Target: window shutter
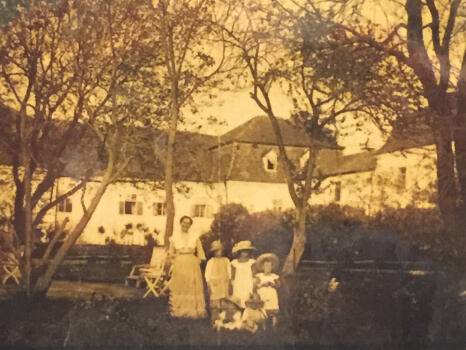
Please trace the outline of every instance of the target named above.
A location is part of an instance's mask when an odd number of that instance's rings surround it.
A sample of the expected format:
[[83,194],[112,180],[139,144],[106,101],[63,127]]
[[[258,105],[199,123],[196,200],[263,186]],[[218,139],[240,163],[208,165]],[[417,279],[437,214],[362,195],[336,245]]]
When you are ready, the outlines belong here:
[[196,217],[196,205],[192,205],[191,208],[191,215],[192,217]]
[[137,215],[143,215],[143,202],[137,202]]
[[119,214],[122,215],[125,213],[125,202],[121,201],[119,203]]
[[213,207],[211,205],[207,205],[205,211],[206,209],[206,214],[204,215],[208,218],[212,218],[213,216]]
[[72,203],[71,199],[67,198],[66,203],[66,211],[68,212],[72,212]]

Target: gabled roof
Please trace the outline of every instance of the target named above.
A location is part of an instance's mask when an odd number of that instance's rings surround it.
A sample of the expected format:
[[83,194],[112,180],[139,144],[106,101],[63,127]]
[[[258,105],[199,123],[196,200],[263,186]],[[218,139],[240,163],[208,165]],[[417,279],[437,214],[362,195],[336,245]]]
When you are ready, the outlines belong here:
[[[269,118],[266,116],[259,116],[253,118],[245,123],[224,134],[220,138],[222,144],[226,144],[236,142],[271,145],[277,144],[276,137]],[[277,120],[283,137],[283,141],[286,146],[305,147],[311,145],[311,140],[307,133],[302,129],[295,126],[288,120],[278,118]]]
[[[158,155],[166,153],[167,134],[160,130],[143,127],[139,128],[134,127],[125,129],[121,128],[118,137],[122,144],[127,140],[131,140],[126,152],[117,157],[130,157],[128,165],[124,172],[120,175],[122,179],[147,180],[162,180],[164,176],[163,160],[157,156],[155,151],[160,151]],[[174,168],[174,181],[180,180],[191,181],[207,181],[211,169],[210,158],[205,155],[208,148],[217,140],[213,136],[190,132],[178,131],[175,147]],[[84,125],[77,125],[70,137],[70,143],[60,158],[60,162],[66,164],[65,168],[61,175],[76,178],[84,177],[87,169],[92,168],[96,176],[100,175],[105,168],[106,160],[105,151],[99,155],[99,150],[103,149],[101,143],[97,138],[94,133],[89,130],[83,130]],[[0,104],[0,165],[11,166],[14,152],[14,117],[10,109]],[[64,129],[57,119],[49,130],[47,140],[41,145],[38,161],[41,168],[47,169],[50,164],[57,162],[53,146],[58,138],[63,136]],[[85,131],[83,135],[76,137],[80,131]]]
[[[211,149],[212,165],[212,182],[222,182],[226,180],[233,181],[258,182],[269,183],[285,183],[285,178],[283,168],[279,160],[276,171],[267,171],[264,167],[263,160],[263,156],[273,151],[278,154],[277,146],[242,144],[235,146],[231,144],[219,148]],[[302,152],[301,148],[293,148],[287,150],[288,157],[293,160],[297,159]]]
[[400,151],[404,151],[415,148],[421,148],[429,145],[433,145],[434,141],[431,127],[428,124],[427,120],[428,116],[424,114],[419,114],[418,116],[414,116],[411,118],[400,118],[395,124],[387,141],[380,149],[376,151],[376,154],[390,153]]
[[336,152],[329,152],[321,155],[318,159],[316,173],[322,176],[332,176],[366,172],[375,170],[377,163],[377,159],[375,156],[376,151],[368,151],[344,156]]
[[[432,127],[431,128],[433,116],[427,107],[426,109],[421,109],[411,115],[402,118],[398,118],[393,126],[391,134],[384,146],[381,147],[377,152],[377,154],[389,153],[400,151],[404,151],[415,148],[421,148],[435,144]],[[458,95],[455,93],[447,93],[446,97],[443,101],[447,110],[450,110],[453,116],[457,114],[457,109]]]
[[[262,157],[273,149],[278,154],[274,133],[268,117],[256,117],[220,137],[223,147],[219,147],[219,137],[192,132],[178,132],[175,146],[174,169],[174,177],[176,181],[213,182],[228,180],[275,183],[285,182],[282,166],[278,165],[277,171],[271,172],[264,169]],[[163,160],[161,160],[166,152],[167,134],[162,131],[149,128],[130,128],[120,135],[122,138],[131,137],[135,140],[130,152],[131,160],[125,172],[121,174],[122,178],[138,180],[163,180],[164,175]],[[343,157],[340,150],[322,149],[317,160],[316,176],[327,176],[373,170],[375,166],[375,159],[372,153],[365,153]],[[70,148],[61,158],[67,165],[63,176],[81,177],[90,161],[95,161],[95,169],[104,169],[106,159],[97,155],[98,142],[92,134],[86,134],[85,140]],[[299,160],[307,151],[311,141],[306,132],[286,120],[280,119],[279,121],[289,158],[299,166]],[[5,158],[0,151],[2,164],[10,164],[8,152],[4,152]],[[0,150],[6,150],[3,144]]]

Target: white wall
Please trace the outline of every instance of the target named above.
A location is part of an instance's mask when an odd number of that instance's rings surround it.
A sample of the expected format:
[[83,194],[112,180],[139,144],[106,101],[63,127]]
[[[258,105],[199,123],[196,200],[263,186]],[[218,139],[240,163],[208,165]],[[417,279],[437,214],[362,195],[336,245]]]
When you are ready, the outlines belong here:
[[246,207],[251,212],[257,212],[272,209],[276,206],[280,206],[284,209],[292,208],[293,204],[286,184],[282,183],[241,182],[240,181],[228,181],[226,191],[228,198],[228,203],[239,203]]
[[[346,205],[365,210],[366,214],[370,214],[372,204],[373,187],[372,182],[373,172],[363,172],[361,173],[357,173],[334,176],[323,181],[319,192],[311,196],[309,203],[312,205],[321,205],[338,204],[342,206]],[[338,201],[335,194],[338,181],[341,183],[340,198]]]
[[[397,152],[379,155],[377,161],[377,166],[375,174],[378,185],[374,187],[378,190],[374,195],[378,197],[382,203],[380,205],[403,208],[408,205],[412,205],[423,208],[433,207],[434,205],[430,200],[431,194],[436,191],[436,157],[435,146],[429,146],[422,148],[411,149],[402,153]],[[397,185],[397,181],[401,168],[406,168],[406,179],[405,186],[400,189]]]
[[[135,228],[132,236],[128,235],[122,240],[121,233],[127,224],[132,224],[133,228],[140,224],[144,224],[150,232],[158,231],[164,233],[166,216],[156,216],[153,212],[153,204],[165,202],[164,190],[155,189],[150,183],[140,184],[137,187],[129,183],[118,183],[112,185],[107,189],[79,241],[88,243],[103,244],[108,237],[118,243],[135,244],[144,244],[144,232],[139,232]],[[189,189],[187,193],[175,193],[175,228],[177,228],[179,219],[185,215],[193,216],[193,206],[198,203],[212,207],[211,214],[215,213],[222,204],[222,198],[218,196],[217,190],[205,184],[191,183],[183,183]],[[57,212],[57,219],[59,223],[67,217],[70,219],[70,227],[75,225],[83,214],[83,209],[80,203],[82,192],[78,192],[72,198],[73,209],[71,213]],[[136,202],[142,202],[143,210],[140,216],[137,212],[131,215],[120,213],[120,201],[125,201],[128,197],[136,195]],[[195,217],[192,229],[202,233],[206,232],[209,228],[212,220],[212,216],[203,218]],[[84,202],[89,203],[98,183],[93,183],[87,186]],[[104,228],[104,233],[99,233],[99,226]],[[62,179],[62,183],[69,180]]]
[[[369,214],[374,214],[385,206],[402,207],[411,204],[420,207],[431,207],[430,196],[435,189],[436,174],[435,159],[435,146],[410,150],[404,153],[397,152],[378,156],[376,171],[336,176],[325,180],[321,187],[321,192],[311,196],[310,204],[325,204],[335,203],[362,208]],[[166,216],[153,216],[153,202],[165,202],[164,191],[156,188],[148,181],[135,186],[130,183],[119,183],[109,186],[79,241],[85,243],[104,244],[108,237],[119,243],[130,244],[144,244],[144,233],[134,229],[132,236],[121,237],[121,232],[127,224],[131,223],[135,229],[137,224],[144,224],[150,232],[157,230],[163,234],[165,226]],[[175,193],[175,206],[176,210],[175,229],[182,215],[193,216],[193,207],[197,204],[204,204],[211,207],[210,216],[202,218],[194,217],[193,229],[202,234],[209,230],[214,215],[222,205],[227,203],[241,203],[251,212],[258,212],[280,206],[282,210],[294,207],[285,183],[269,183],[230,181],[226,184],[218,183],[210,185],[190,182],[179,184],[187,190]],[[81,199],[83,192],[79,191],[71,197],[72,213],[60,212],[56,209],[48,212],[43,226],[58,224],[66,218],[70,219],[69,227],[73,227],[79,220],[83,213]],[[143,215],[135,215],[120,214],[120,202],[133,195],[143,203]],[[1,201],[12,201],[14,194],[14,188],[3,181]],[[99,182],[91,182],[85,188],[84,203],[88,205]],[[66,192],[74,181],[68,178],[62,178],[54,195]],[[406,187],[401,189],[396,188],[398,174],[401,167],[406,167]],[[335,202],[335,184],[338,180],[342,183],[340,201]],[[0,175],[7,180],[12,178],[4,166]],[[99,234],[99,227],[103,227],[105,232]]]
[[[315,205],[319,204],[326,205],[333,203],[364,209],[367,215],[375,214],[385,207],[401,208],[412,205],[422,208],[429,208],[435,205],[430,201],[432,193],[436,191],[436,161],[435,146],[430,146],[423,148],[412,149],[402,153],[398,152],[377,155],[377,163],[375,171],[334,176],[323,181],[320,193],[311,196],[309,203]],[[398,178],[401,168],[406,168],[406,179],[404,187],[399,187]],[[340,201],[335,201],[335,182],[341,182],[341,190]]]

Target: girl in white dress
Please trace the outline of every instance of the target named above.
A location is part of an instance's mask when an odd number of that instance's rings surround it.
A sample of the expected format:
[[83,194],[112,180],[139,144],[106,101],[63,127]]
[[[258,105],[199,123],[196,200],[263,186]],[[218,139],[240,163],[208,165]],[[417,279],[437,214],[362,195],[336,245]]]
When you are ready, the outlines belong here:
[[269,319],[271,320],[274,327],[276,326],[278,313],[279,313],[279,304],[277,290],[279,286],[279,276],[273,272],[278,266],[279,262],[278,257],[274,254],[268,253],[260,256],[257,260],[256,266],[257,270],[262,272],[256,274],[255,280],[257,291],[264,303],[264,309],[266,312]]
[[232,269],[232,275],[233,295],[239,299],[241,307],[245,309],[245,303],[249,298],[250,294],[253,292],[254,284],[252,266],[256,263],[254,259],[249,256],[251,252],[257,250],[252,246],[250,241],[241,241],[234,246],[233,250],[233,254],[237,254],[239,255],[238,259],[234,259],[231,263]]

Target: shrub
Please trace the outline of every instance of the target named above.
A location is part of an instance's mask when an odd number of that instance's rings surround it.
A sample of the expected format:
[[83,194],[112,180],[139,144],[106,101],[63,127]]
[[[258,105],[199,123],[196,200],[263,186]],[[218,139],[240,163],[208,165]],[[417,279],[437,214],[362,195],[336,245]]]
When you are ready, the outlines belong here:
[[[409,207],[402,209],[389,208],[373,217],[366,216],[363,210],[346,206],[332,204],[327,206],[315,205],[308,208],[306,232],[307,244],[303,259],[314,260],[337,261],[341,267],[350,266],[354,260],[373,260],[380,265],[385,261],[417,261],[421,255],[420,247],[437,257],[448,255],[452,250],[441,230],[441,217],[438,210]],[[274,211],[267,211],[249,214],[246,208],[238,204],[230,204],[221,208],[220,212],[216,215],[210,231],[201,238],[207,251],[214,239],[221,239],[225,247],[225,255],[231,258],[231,250],[234,244],[241,240],[251,240],[260,253],[269,252],[277,254],[282,262],[288,254],[292,243],[295,218],[293,211],[280,212]]]
[[224,247],[224,252],[227,257],[232,258],[232,249],[235,243],[244,240],[251,240],[251,232],[248,228],[247,222],[248,223],[250,215],[247,209],[243,205],[232,203],[234,204],[228,204],[221,207],[219,212],[214,215],[214,221],[213,221],[209,232],[201,236],[201,240],[204,248],[207,252],[209,250],[212,242],[220,239]]
[[326,335],[339,333],[338,324],[338,319],[343,307],[344,299],[339,286],[339,282],[332,278],[330,281],[318,279],[306,279],[300,282],[294,290],[294,297],[292,303],[292,320],[294,332],[299,340],[307,342],[311,339],[318,339]]
[[309,217],[306,231],[308,240],[308,245],[304,257],[313,260],[336,260],[340,265],[348,266],[355,260],[374,260],[378,265],[387,260],[414,261],[419,258],[419,250],[417,246],[422,244],[427,247],[428,237],[439,239],[440,235],[440,217],[433,209],[422,209],[411,207],[403,209],[388,209],[373,217],[366,216],[363,211],[349,207],[341,207],[337,205],[313,206],[309,208]]
[[254,246],[258,249],[258,253],[270,252],[275,254],[279,257],[281,262],[283,262],[290,250],[293,236],[293,217],[291,212],[266,211],[250,214],[242,205],[236,204],[229,204],[222,207],[219,212],[215,216],[210,231],[201,237],[202,242],[205,250],[208,251],[212,242],[220,238],[224,246],[225,256],[232,258],[232,249],[235,243],[244,240],[250,240]]
[[294,218],[291,212],[264,211],[256,213],[250,215],[248,222],[248,228],[252,233],[251,238],[254,245],[258,250],[259,253],[275,253],[279,258],[281,263],[283,263],[291,248],[293,237],[293,230]]

